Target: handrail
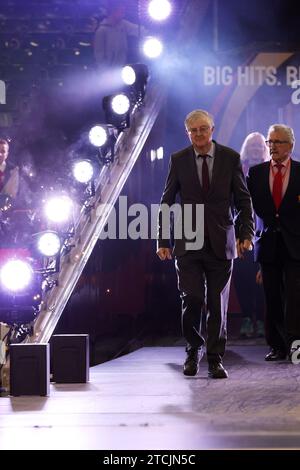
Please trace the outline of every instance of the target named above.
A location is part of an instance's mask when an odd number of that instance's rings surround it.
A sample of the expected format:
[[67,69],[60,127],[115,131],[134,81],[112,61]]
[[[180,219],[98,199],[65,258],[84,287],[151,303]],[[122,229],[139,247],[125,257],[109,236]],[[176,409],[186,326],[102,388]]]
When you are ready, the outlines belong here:
[[74,247],[68,256],[62,258],[61,269],[59,273],[57,286],[53,287],[45,301],[44,305],[35,322],[33,334],[27,338],[25,342],[40,343],[48,342],[86,264],[98,239],[106,224],[111,211],[133,167],[141,152],[154,124],[160,110],[164,95],[164,91],[161,86],[149,84],[148,89],[143,103],[135,109],[131,117],[131,126],[122,133],[116,147],[114,163],[108,167],[104,167],[100,175],[91,213],[87,217],[82,211],[74,241]]

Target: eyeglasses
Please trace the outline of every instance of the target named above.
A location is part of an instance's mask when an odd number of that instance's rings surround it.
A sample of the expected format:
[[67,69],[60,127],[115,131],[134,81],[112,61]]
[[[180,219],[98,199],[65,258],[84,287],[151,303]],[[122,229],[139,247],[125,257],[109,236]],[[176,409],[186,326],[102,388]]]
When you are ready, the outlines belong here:
[[287,143],[289,143],[288,141],[282,140],[266,140],[265,142],[268,147],[270,147],[272,145],[279,145]]
[[202,126],[198,128],[192,128],[188,130],[188,133],[193,134],[197,134],[197,132],[204,133],[208,132],[211,128],[208,126]]

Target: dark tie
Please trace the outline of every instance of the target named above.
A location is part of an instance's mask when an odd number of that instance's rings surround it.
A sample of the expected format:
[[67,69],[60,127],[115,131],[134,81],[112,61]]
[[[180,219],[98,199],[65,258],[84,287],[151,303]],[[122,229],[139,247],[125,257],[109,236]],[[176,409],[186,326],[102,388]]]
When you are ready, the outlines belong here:
[[274,177],[272,195],[276,209],[277,211],[281,203],[282,198],[283,180],[283,176],[281,171],[283,167],[283,165],[279,163],[274,166],[278,169],[278,170]]
[[205,195],[208,193],[210,185],[209,177],[209,173],[208,166],[206,159],[207,159],[208,155],[203,155],[205,156],[201,156],[202,160],[202,187],[204,195]]

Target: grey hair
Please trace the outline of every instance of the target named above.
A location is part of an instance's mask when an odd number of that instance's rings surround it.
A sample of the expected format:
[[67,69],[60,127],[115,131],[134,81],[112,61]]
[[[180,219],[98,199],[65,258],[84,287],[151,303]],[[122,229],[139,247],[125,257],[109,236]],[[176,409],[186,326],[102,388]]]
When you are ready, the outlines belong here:
[[198,118],[203,118],[209,121],[211,125],[211,127],[214,127],[214,120],[212,115],[206,111],[205,110],[197,109],[195,110],[194,110],[187,115],[184,123],[187,130],[189,125],[192,121],[193,121]]
[[295,143],[295,139],[294,132],[292,128],[286,125],[282,124],[273,124],[269,127],[268,131],[268,135],[272,132],[283,131],[286,136],[289,143],[292,144],[293,148],[294,148]]
[[250,143],[255,139],[260,140],[264,148],[263,156],[263,160],[266,161],[270,159],[267,145],[265,143],[265,139],[264,135],[258,132],[255,132],[248,134],[243,143],[240,151],[241,161],[244,162],[249,161],[249,150],[248,148]]

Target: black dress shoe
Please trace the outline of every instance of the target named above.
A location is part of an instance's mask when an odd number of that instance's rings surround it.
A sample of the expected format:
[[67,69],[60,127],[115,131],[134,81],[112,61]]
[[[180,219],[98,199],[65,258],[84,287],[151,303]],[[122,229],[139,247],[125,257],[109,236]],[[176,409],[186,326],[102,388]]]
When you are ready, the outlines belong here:
[[272,348],[269,353],[265,356],[265,361],[276,361],[285,360],[286,358],[286,353],[280,350],[279,350]]
[[183,371],[184,375],[189,376],[194,376],[197,374],[199,366],[199,362],[201,359],[203,355],[203,348],[199,348],[201,349],[199,351],[198,348],[192,348],[188,350],[187,351],[187,357],[184,363]]
[[208,371],[208,376],[215,379],[228,378],[228,374],[226,370],[224,368],[222,364],[223,363],[212,363],[214,364],[209,364]]

